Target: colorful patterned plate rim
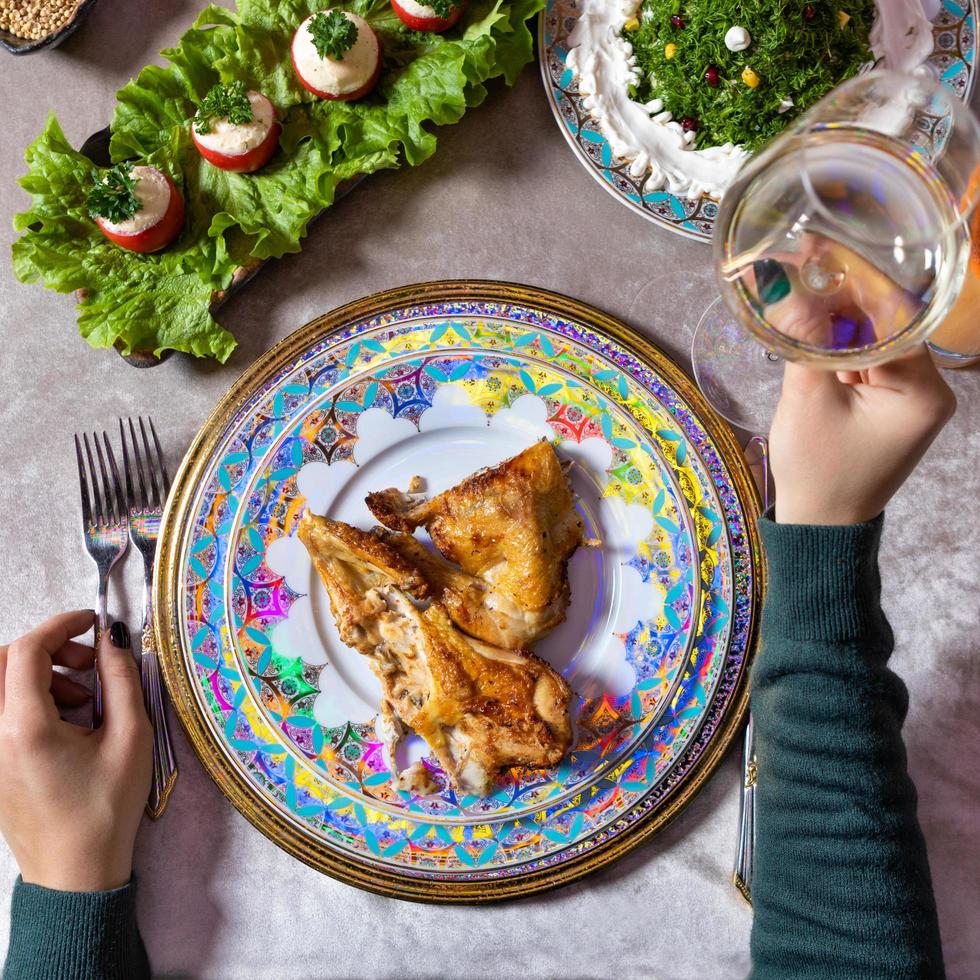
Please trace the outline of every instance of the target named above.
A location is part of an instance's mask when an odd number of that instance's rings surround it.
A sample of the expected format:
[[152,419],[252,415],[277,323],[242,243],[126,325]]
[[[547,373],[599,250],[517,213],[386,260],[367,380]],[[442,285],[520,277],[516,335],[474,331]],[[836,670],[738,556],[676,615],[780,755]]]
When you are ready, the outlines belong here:
[[[579,617],[573,614],[537,649],[548,661],[561,666],[575,691],[592,690],[592,696],[579,699],[572,712],[578,738],[568,758],[576,763],[558,780],[542,780],[534,770],[508,778],[489,799],[458,799],[447,786],[438,797],[406,797],[395,790],[377,752],[378,743],[368,724],[376,714],[378,695],[352,698],[350,688],[339,685],[333,689],[320,684],[320,695],[300,709],[299,730],[289,742],[297,762],[342,793],[356,795],[363,804],[402,815],[424,815],[430,823],[481,824],[491,817],[495,821],[533,814],[545,800],[552,808],[581,791],[580,786],[617,767],[655,727],[683,680],[683,667],[694,652],[696,636],[688,609],[700,608],[712,597],[712,583],[692,573],[704,563],[713,568],[712,556],[699,553],[697,563],[684,560],[685,553],[696,551],[696,529],[682,501],[684,495],[660,450],[651,446],[636,468],[641,480],[628,488],[616,482],[603,488],[607,494],[618,489],[631,501],[625,508],[616,506],[623,497],[598,498],[595,486],[579,486],[579,505],[585,519],[587,536],[602,537],[607,523],[627,532],[634,500],[661,502],[653,510],[656,552],[664,565],[686,571],[675,582],[661,573],[664,594],[675,595],[671,608],[678,623],[667,648],[656,650],[658,671],[651,670],[649,650],[634,638],[629,644],[605,636],[597,624],[606,622],[594,609]],[[474,450],[479,457],[468,463],[454,463],[451,484],[486,462],[489,447],[473,439],[474,430],[486,440],[502,435],[514,439],[514,423],[532,439],[538,434],[553,437],[557,427],[568,437],[559,441],[559,453],[574,460],[577,452],[586,464],[592,455],[610,450],[609,444],[596,436],[586,437],[588,417],[569,417],[565,403],[547,419],[548,404],[561,398],[555,390],[576,383],[571,373],[543,367],[533,356],[522,356],[515,372],[513,351],[506,359],[489,353],[476,365],[471,351],[444,351],[421,370],[413,365],[415,351],[394,355],[393,345],[427,341],[438,332],[440,348],[476,322],[483,343],[505,341],[492,332],[500,326],[492,317],[479,318],[458,316],[448,326],[442,318],[414,317],[388,340],[383,372],[349,376],[343,389],[330,388],[304,406],[303,414],[264,450],[266,458],[278,460],[269,476],[262,466],[252,466],[250,479],[238,479],[239,498],[259,499],[271,482],[276,485],[276,507],[296,490],[306,505],[367,527],[373,520],[356,499],[353,509],[331,498],[331,486],[357,479],[367,489],[373,485],[363,474],[378,452],[390,449],[390,440],[399,438],[397,419],[414,419],[412,400],[417,402],[419,430],[444,442],[451,435],[463,436],[457,451]],[[269,680],[269,665],[256,673],[251,665],[275,659],[264,651],[275,647],[280,655],[295,651],[296,659],[316,668],[323,661],[367,674],[363,659],[344,648],[337,637],[329,636],[326,649],[318,651],[311,644],[308,613],[303,597],[292,603],[290,593],[310,596],[310,607],[320,607],[319,620],[329,620],[323,593],[309,582],[311,571],[303,547],[282,528],[271,529],[272,521],[251,520],[234,524],[230,536],[241,553],[226,565],[225,595],[237,594],[240,586],[262,585],[239,573],[242,567],[251,567],[261,552],[272,575],[284,575],[287,587],[273,604],[278,613],[289,603],[287,616],[271,626],[257,618],[261,631],[258,639],[247,629],[232,635],[241,676],[250,675],[256,706],[278,728],[283,719],[264,710],[276,703],[276,679]],[[304,461],[293,481],[286,475],[297,445],[303,446],[303,432],[325,413],[334,415],[339,404],[343,415],[358,419],[352,459],[358,470],[341,462]],[[614,742],[591,722],[597,711],[601,720],[609,706],[599,699],[598,684],[603,692],[618,679],[591,658],[572,657],[575,636],[593,634],[578,645],[612,653],[608,661],[633,672],[619,698],[638,690],[643,702],[642,723],[618,728]],[[365,747],[353,766],[335,751],[328,764],[321,756],[323,747],[306,738],[306,720],[318,723],[350,747],[350,733],[344,727],[352,721],[368,728],[355,739]],[[465,372],[473,388],[481,388],[478,367],[488,374],[487,387],[499,379],[526,392],[502,411],[491,387],[480,405],[469,404],[465,389],[433,377],[435,370],[449,377]],[[573,561],[571,572],[575,594],[587,594],[592,583],[575,579],[606,579],[609,592],[623,591],[615,568],[595,568],[586,551]],[[645,433],[618,407],[603,403],[609,415],[610,440],[622,450],[626,442],[642,443]],[[624,629],[633,625],[631,614],[641,615],[645,611],[634,607],[656,597],[641,589],[640,597],[620,598],[616,616]],[[292,636],[287,624],[297,613],[307,621],[302,637]],[[419,435],[409,428],[413,453],[412,467],[424,472],[425,464],[417,462]],[[606,639],[628,656],[626,665],[618,662]],[[354,399],[373,389],[368,409]],[[573,483],[581,482],[581,465],[572,472]],[[409,402],[403,397],[407,379],[411,379]],[[540,414],[543,432],[535,425],[534,413]],[[631,585],[638,585],[641,578],[634,569]],[[284,532],[270,543],[270,530]],[[520,435],[511,449],[524,448]],[[719,632],[719,647],[728,637]],[[337,506],[354,512],[336,513]],[[484,431],[490,413],[491,427]],[[370,444],[361,446],[366,434]],[[312,443],[323,444],[321,435]],[[371,685],[370,675],[361,680]]]
[[[685,375],[661,352],[616,320],[566,297],[518,285],[465,281],[403,287],[350,304],[311,322],[264,355],[232,388],[199,432],[179,471],[167,510],[155,586],[164,675],[180,718],[204,766],[230,800],[255,826],[294,856],[349,883],[395,897],[444,902],[485,901],[531,893],[577,879],[627,852],[677,814],[717,765],[746,708],[745,681],[764,579],[755,532],[758,496],[737,444]],[[604,540],[602,551],[572,561],[573,595],[591,599],[538,648],[573,685],[576,742],[556,770],[505,772],[489,798],[456,797],[432,759],[426,762],[442,788],[430,797],[417,797],[394,787],[374,726],[377,695],[363,661],[333,635],[328,605],[293,534],[305,508],[367,526],[364,489],[396,484],[420,469],[436,491],[478,466],[509,455],[545,433],[571,461],[582,517]]]
[[[612,155],[608,142],[584,106],[571,70],[566,68],[567,40],[577,14],[577,0],[550,0],[539,18],[538,48],[541,73],[550,106],[561,131],[578,159],[600,185],[633,211],[654,223],[686,237],[710,242],[717,206],[717,200],[706,195],[696,200],[685,199],[662,190],[650,191],[645,190],[646,178],[630,175],[628,164]],[[969,100],[975,82],[976,34],[978,0],[943,0],[933,26],[935,46],[928,63],[939,78],[964,100]]]

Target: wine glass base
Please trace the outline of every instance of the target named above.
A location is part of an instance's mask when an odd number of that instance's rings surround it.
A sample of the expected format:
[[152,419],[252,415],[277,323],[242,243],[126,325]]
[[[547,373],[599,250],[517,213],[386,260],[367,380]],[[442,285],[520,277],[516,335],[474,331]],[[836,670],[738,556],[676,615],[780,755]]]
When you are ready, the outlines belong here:
[[932,342],[927,342],[927,346],[937,366],[943,369],[959,369],[972,367],[980,363],[980,353],[963,354],[950,351]]
[[708,307],[697,326],[692,345],[692,362],[696,381],[702,393],[715,410],[735,426],[755,434],[767,434],[779,400],[783,375],[783,361],[779,356],[765,349],[734,317],[720,298]]

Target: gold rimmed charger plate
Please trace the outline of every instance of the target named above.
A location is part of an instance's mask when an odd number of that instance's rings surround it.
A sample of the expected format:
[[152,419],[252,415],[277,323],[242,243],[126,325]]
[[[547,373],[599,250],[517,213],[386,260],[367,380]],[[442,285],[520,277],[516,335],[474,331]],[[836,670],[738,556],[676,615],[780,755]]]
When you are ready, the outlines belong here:
[[[575,881],[627,854],[674,818],[709,778],[731,743],[747,709],[747,673],[756,637],[764,574],[755,522],[760,498],[740,448],[726,424],[710,409],[689,377],[660,350],[623,323],[590,306],[553,292],[515,284],[480,281],[443,281],[396,288],[353,302],[312,320],[264,354],[237,381],[202,426],[177,473],[163,521],[155,579],[155,623],[165,680],[178,716],[204,768],[236,808],[261,832],[299,860],[344,882],[390,897],[440,903],[483,902],[531,894]],[[569,830],[569,847],[550,863],[550,858],[502,868],[500,874],[480,872],[476,864],[456,875],[431,875],[384,866],[377,840],[371,841],[376,857],[359,858],[315,837],[285,805],[275,805],[236,757],[229,736],[214,723],[194,670],[195,653],[182,607],[189,530],[198,516],[203,481],[214,473],[216,456],[228,451],[230,432],[259,396],[273,395],[312,352],[329,352],[334,343],[384,335],[382,331],[415,318],[431,325],[440,315],[450,320],[462,311],[500,321],[512,317],[555,339],[564,329],[577,343],[600,347],[628,370],[631,385],[640,375],[677,398],[670,410],[703,439],[708,466],[737,518],[734,534],[730,519],[724,531],[735,562],[735,606],[726,636],[729,647],[701,717],[686,735],[691,746],[652,782],[646,799],[641,792],[619,830],[577,840]],[[296,810],[296,787],[285,795]]]

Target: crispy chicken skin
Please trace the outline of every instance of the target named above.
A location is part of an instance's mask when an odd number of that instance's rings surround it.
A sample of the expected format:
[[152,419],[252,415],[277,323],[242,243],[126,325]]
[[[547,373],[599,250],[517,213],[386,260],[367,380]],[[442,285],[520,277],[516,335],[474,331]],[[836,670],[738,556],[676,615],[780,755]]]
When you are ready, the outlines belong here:
[[568,709],[570,691],[564,680],[543,661],[526,651],[498,649],[464,634],[454,624],[438,601],[423,611],[409,597],[423,598],[429,589],[423,574],[379,534],[306,513],[297,530],[329,595],[333,615],[343,641],[367,657],[383,688],[382,721],[396,738],[402,721],[426,740],[457,792],[486,795],[500,770],[517,765],[542,767],[558,763],[572,741]]
[[495,589],[486,582],[455,567],[433,553],[414,537],[403,532],[377,528],[376,533],[400,555],[414,564],[425,581],[427,591],[441,603],[454,623],[470,636],[495,646],[507,649],[519,649],[529,646],[534,639],[551,628],[550,609],[542,613],[526,612],[505,593]]
[[345,523],[318,517],[307,512],[303,516],[298,531],[298,536],[307,549],[322,580],[324,573],[320,566],[321,556],[344,552],[347,563],[358,568],[363,586],[370,588],[386,585],[394,585],[419,600],[429,597],[429,588],[426,580],[416,564],[390,547],[378,532],[382,529],[366,532]]
[[460,566],[463,574],[427,554],[419,555],[407,541],[393,535],[387,539],[394,549],[414,560],[434,593],[460,628],[481,640],[512,649],[528,646],[563,621],[569,600],[567,561],[583,540],[583,524],[576,511],[568,480],[552,445],[544,439],[518,455],[476,474],[428,501],[417,494],[405,494],[393,488],[368,495],[366,502],[372,514],[388,528],[408,536],[419,526],[425,527],[442,556]]

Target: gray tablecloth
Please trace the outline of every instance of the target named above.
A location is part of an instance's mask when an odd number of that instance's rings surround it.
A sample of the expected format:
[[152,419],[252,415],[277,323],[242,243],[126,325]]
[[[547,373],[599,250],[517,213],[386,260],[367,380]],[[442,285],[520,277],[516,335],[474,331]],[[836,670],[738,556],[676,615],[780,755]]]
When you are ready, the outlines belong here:
[[[53,108],[75,145],[107,122],[114,91],[176,38],[197,12],[198,4],[174,0],[144,4],[101,0],[84,27],[59,50],[19,59],[0,53],[0,84],[6,116],[0,147],[0,471],[3,480],[0,549],[10,573],[0,577],[0,636],[11,639],[54,610],[92,605],[92,569],[81,549],[72,431],[109,426],[120,414],[153,413],[175,463],[212,406],[255,357],[316,314],[377,290],[424,279],[477,277],[519,281],[568,293],[629,321],[686,365],[694,324],[715,293],[708,248],[651,227],[602,191],[576,161],[550,115],[536,66],[529,66],[513,90],[495,84],[487,103],[441,134],[439,151],[425,166],[370,177],[315,225],[302,254],[270,266],[219,314],[241,345],[225,367],[177,356],[153,370],[137,372],[112,353],[91,350],[77,337],[71,298],[15,283],[9,264],[10,218],[27,200],[13,180],[24,171],[22,152]],[[154,967],[162,975],[202,977],[551,977],[736,978],[747,973],[751,912],[730,884],[738,799],[738,759],[731,753],[710,783],[673,825],[618,865],[557,893],[497,907],[436,908],[387,900],[340,884],[288,857],[242,819],[206,777],[175,723],[181,777],[170,810],[159,824],[143,826],[136,857],[141,923]],[[980,977],[980,832],[980,663],[976,557],[980,552],[980,373],[951,376],[960,412],[890,508],[882,558],[887,608],[898,638],[895,665],[912,691],[906,740],[932,863],[950,977]],[[137,620],[141,568],[130,552],[113,612]],[[16,867],[6,849],[0,849],[0,919],[5,918]]]

